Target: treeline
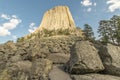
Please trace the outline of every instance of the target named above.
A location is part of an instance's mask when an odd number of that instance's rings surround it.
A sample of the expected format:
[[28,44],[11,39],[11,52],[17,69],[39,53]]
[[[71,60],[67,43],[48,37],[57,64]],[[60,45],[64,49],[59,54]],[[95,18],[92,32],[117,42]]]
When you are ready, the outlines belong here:
[[[108,43],[112,43],[118,45],[120,45],[120,16],[114,15],[113,17],[108,20],[102,20],[99,22],[98,31],[99,35],[98,38],[99,36],[99,41],[100,41],[105,44]],[[95,40],[94,33],[91,26],[89,24],[85,24],[84,27],[84,31],[83,29],[86,39],[89,40]]]

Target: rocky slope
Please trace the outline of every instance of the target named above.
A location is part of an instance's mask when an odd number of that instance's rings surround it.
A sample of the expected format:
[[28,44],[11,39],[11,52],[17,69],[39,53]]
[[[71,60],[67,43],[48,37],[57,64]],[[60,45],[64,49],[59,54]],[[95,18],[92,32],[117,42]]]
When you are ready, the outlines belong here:
[[[79,30],[75,27],[74,22],[72,18],[70,13],[66,14],[65,13],[70,11],[67,7],[63,6],[64,7],[60,6],[55,8],[47,12],[46,11],[45,18],[47,13],[48,14],[50,12],[51,15],[55,10],[57,12],[53,15],[61,15],[62,18],[63,17],[67,14],[70,18],[65,20],[68,21],[63,24],[68,24],[69,22],[72,26],[68,25],[68,27],[76,29],[75,33],[80,31],[80,35],[72,35],[72,32],[69,31],[70,35],[63,34],[58,35],[58,34],[50,36],[50,32],[49,34],[51,28],[49,28],[45,34],[44,30],[45,32],[44,27],[39,27],[34,34],[27,35],[27,37],[23,37],[24,40],[14,43],[11,41],[9,41],[4,44],[0,44],[0,80],[120,80],[120,47],[111,44],[103,45],[102,43],[98,42],[93,43],[88,41],[85,41],[83,37],[82,33],[80,29]],[[56,26],[59,22],[59,27],[63,33],[67,29],[63,30],[64,28],[60,26],[61,23],[59,21],[61,21],[62,20],[58,20],[58,22],[56,20],[55,24]],[[49,36],[45,36],[39,35],[37,34],[42,32],[40,31],[44,32],[44,35],[49,35]],[[64,14],[64,16],[62,16],[63,15],[58,13],[62,11],[61,10],[63,10]],[[52,31],[53,33],[58,32],[59,28],[58,30],[56,27],[56,30]],[[41,25],[45,25],[45,24],[44,20]],[[68,17],[65,17],[65,18],[69,18]]]
[[46,37],[41,39],[37,38],[36,38],[33,40],[26,41],[22,42],[14,43],[11,41],[6,42],[8,43],[2,44],[0,46],[0,80],[48,80],[49,78],[49,73],[51,69],[52,71],[53,66],[59,65],[63,65],[64,64],[69,60],[70,56],[70,47],[77,41],[83,40],[79,37],[71,36],[56,36],[54,37]]
[[120,57],[119,58],[120,54],[119,53],[120,47],[110,44],[106,45],[94,44],[88,41],[85,41],[80,38],[72,36],[60,36],[56,37],[47,37],[40,39],[39,38],[32,40],[23,42],[15,43],[14,43],[10,41],[4,44],[0,44],[0,80],[62,80],[109,80],[120,80],[119,71],[120,65],[119,61]]

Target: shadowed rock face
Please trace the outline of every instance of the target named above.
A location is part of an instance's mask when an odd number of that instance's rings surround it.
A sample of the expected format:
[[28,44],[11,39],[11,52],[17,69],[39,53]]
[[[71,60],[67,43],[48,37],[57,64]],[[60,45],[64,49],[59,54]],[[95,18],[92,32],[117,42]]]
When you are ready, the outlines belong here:
[[117,46],[110,44],[105,45],[107,46],[103,46],[100,48],[99,55],[101,56],[103,63],[105,67],[105,71],[104,72],[108,74],[110,74],[120,76],[120,47],[118,46]]
[[65,29],[75,28],[75,24],[70,11],[68,7],[66,6],[58,6],[54,8],[49,10],[44,14],[40,27],[37,29],[41,31],[41,30],[45,29],[50,30]]

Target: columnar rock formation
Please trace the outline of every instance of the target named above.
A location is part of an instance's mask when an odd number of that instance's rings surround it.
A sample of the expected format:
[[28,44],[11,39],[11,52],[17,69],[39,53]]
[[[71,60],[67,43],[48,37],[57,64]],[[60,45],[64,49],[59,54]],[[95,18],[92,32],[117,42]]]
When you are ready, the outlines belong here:
[[75,24],[70,11],[68,7],[66,6],[58,6],[54,8],[49,10],[44,14],[40,27],[39,26],[38,30],[48,29],[46,30],[53,30],[62,29],[75,28]]

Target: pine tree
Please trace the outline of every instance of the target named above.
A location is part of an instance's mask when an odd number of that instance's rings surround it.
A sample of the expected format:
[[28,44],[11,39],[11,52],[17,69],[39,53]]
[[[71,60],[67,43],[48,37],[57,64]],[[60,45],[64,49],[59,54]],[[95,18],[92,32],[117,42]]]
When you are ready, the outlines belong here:
[[99,33],[100,40],[105,43],[108,43],[109,41],[109,31],[110,29],[108,23],[109,25],[109,21],[107,20],[101,20],[99,23],[98,33]]
[[95,36],[94,38],[94,33],[91,26],[89,24],[85,24],[84,27],[84,31],[83,29],[85,37],[87,40],[94,40]]
[[105,43],[110,43],[108,42],[115,44],[120,45],[120,16],[115,15],[109,20],[101,20],[99,23],[98,33],[99,33],[100,40]]

